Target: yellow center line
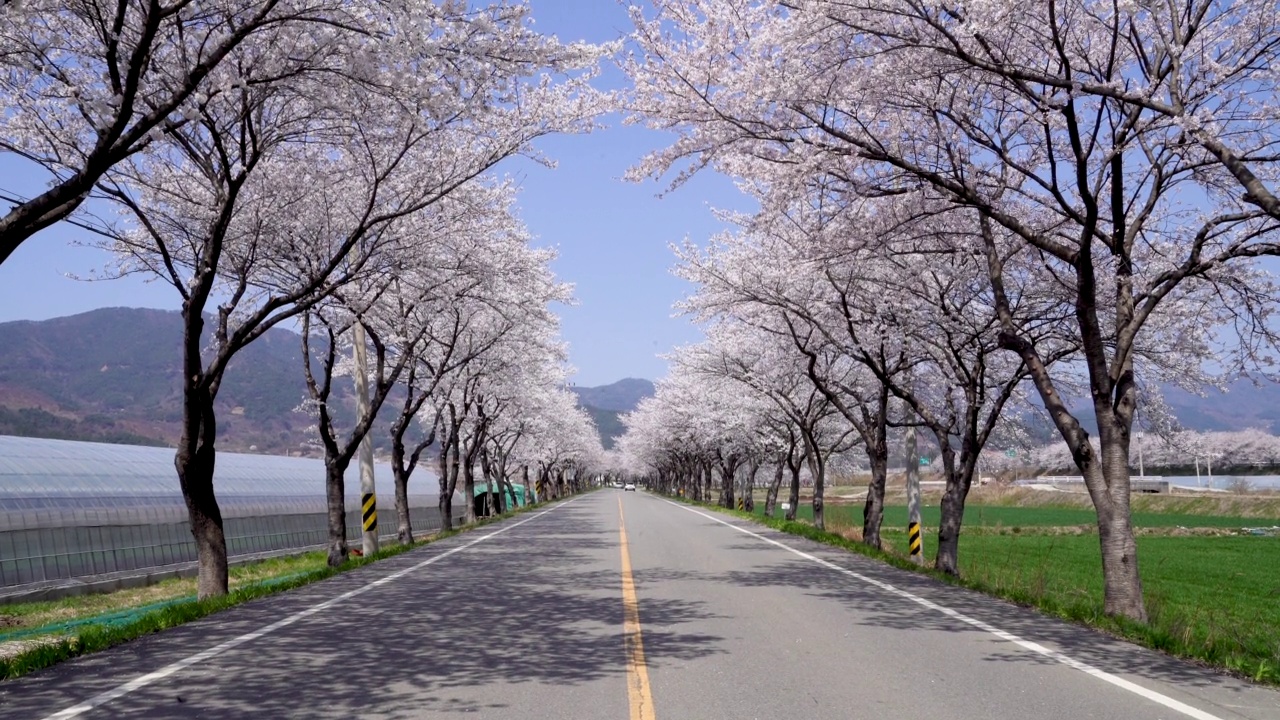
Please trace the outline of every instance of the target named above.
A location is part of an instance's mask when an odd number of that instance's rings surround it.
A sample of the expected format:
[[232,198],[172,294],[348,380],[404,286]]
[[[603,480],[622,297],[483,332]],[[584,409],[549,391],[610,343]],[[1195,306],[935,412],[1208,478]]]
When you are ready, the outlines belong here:
[[621,567],[624,612],[624,631],[627,660],[627,681],[631,720],[655,720],[655,715],[643,645],[637,598],[629,554],[621,496],[618,500],[620,523]]

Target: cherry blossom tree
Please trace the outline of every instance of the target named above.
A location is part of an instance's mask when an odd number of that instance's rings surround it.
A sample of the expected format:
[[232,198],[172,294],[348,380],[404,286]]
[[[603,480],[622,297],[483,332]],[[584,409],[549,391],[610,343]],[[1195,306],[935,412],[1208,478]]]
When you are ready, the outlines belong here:
[[[1201,2],[1164,10],[1076,2],[1030,5],[1003,1],[965,9],[937,8],[903,0],[861,3],[687,0],[655,3],[655,18],[634,9],[640,52],[627,65],[635,82],[634,117],[679,132],[677,141],[645,160],[636,173],[658,175],[678,167],[677,181],[709,165],[755,182],[780,203],[807,195],[815,179],[847,199],[927,191],[969,215],[982,241],[968,249],[984,256],[1003,348],[1018,355],[1056,427],[1071,447],[1098,514],[1107,614],[1146,618],[1130,517],[1128,455],[1142,375],[1192,378],[1208,358],[1227,369],[1268,362],[1274,343],[1266,321],[1276,293],[1251,258],[1280,253],[1263,188],[1211,150],[1213,134],[1225,132],[1253,168],[1274,169],[1274,72],[1251,63],[1274,52],[1273,19],[1254,20],[1265,4],[1247,4],[1241,15]],[[1079,348],[1101,446],[1097,453],[1049,369],[1051,354],[1011,318],[1016,271],[1005,259],[1033,252],[1051,275],[1073,317],[1065,324]],[[1198,115],[1151,108],[1149,86],[1167,87],[1171,97],[1193,88]],[[1214,28],[1188,47],[1181,44],[1191,26]],[[1216,58],[1251,58],[1218,66]],[[1227,358],[1220,350],[1230,344],[1239,353]]]
[[[436,442],[443,421],[439,410],[429,403],[442,381],[495,347],[509,332],[527,318],[521,303],[540,300],[528,295],[528,286],[545,285],[548,294],[541,302],[567,295],[565,288],[548,284],[545,266],[551,255],[528,248],[529,238],[512,207],[516,187],[510,183],[475,183],[463,185],[441,205],[448,222],[431,235],[436,256],[429,264],[439,279],[434,302],[402,308],[416,316],[427,332],[400,380],[403,396],[391,424],[391,463],[395,484],[398,536],[403,543],[411,541],[412,529],[408,505],[408,483],[425,450]],[[423,431],[410,441],[410,430],[418,425]],[[545,317],[539,308],[536,318]]]
[[[445,373],[452,372],[489,348],[520,322],[521,306],[511,306],[496,320],[462,308],[466,305],[503,307],[504,282],[539,282],[521,275],[522,270],[539,270],[540,254],[533,263],[520,263],[528,237],[512,216],[510,184],[488,187],[476,182],[464,185],[443,200],[384,228],[384,233],[397,232],[413,239],[388,259],[378,282],[371,278],[339,288],[303,313],[302,353],[308,391],[308,407],[315,412],[325,459],[325,484],[329,505],[329,565],[337,566],[347,559],[345,476],[348,467],[399,379],[406,377],[406,406],[392,426],[398,522],[406,543],[412,539],[407,508],[409,467],[404,459],[403,430]],[[372,395],[349,423],[347,433],[340,432],[332,403],[334,375],[358,372],[339,351],[366,338],[374,364],[371,381]],[[312,370],[311,327],[324,328],[319,380]],[[462,348],[462,333],[485,333],[490,342],[471,342]],[[426,438],[413,452],[413,465],[430,440]],[[351,337],[358,323],[363,332]]]
[[[455,340],[454,357],[465,358],[444,374],[429,402],[441,421],[440,472],[440,508],[443,528],[452,527],[452,496],[460,480],[466,502],[464,521],[474,521],[474,470],[489,446],[490,434],[510,420],[509,413],[541,407],[538,403],[516,402],[525,393],[563,383],[563,376],[553,369],[563,363],[565,351],[556,338],[559,326],[549,304],[570,302],[570,287],[556,282],[548,266],[555,253],[525,247],[523,234],[518,242],[509,241],[505,252],[492,252],[487,277],[468,302],[468,329]],[[522,439],[531,432],[520,432]]]
[[[751,231],[769,233],[785,242],[761,242],[750,247],[772,255],[756,263],[787,267],[792,274],[815,273],[821,291],[791,298],[780,281],[752,294],[805,322],[840,356],[851,358],[872,374],[880,389],[905,401],[912,414],[935,436],[945,480],[936,567],[947,573],[958,574],[958,543],[966,498],[983,448],[1000,426],[1007,405],[1027,377],[1025,364],[999,347],[1000,329],[984,264],[976,253],[954,251],[976,235],[976,226],[950,207],[913,194],[849,204],[797,207],[776,218],[765,214],[753,220]],[[1009,317],[1024,334],[1035,339],[1050,364],[1076,352],[1070,338],[1059,338],[1063,314],[1055,296],[1039,289],[1052,281],[1023,255],[1005,259],[1006,265],[1023,265]],[[888,445],[871,457],[873,479],[863,537],[875,541],[882,510],[874,499],[883,496],[883,479]],[[817,372],[813,381],[827,392],[841,391],[841,384]],[[844,396],[856,395],[856,390],[844,388]]]
[[0,150],[20,157],[49,172],[49,187],[29,199],[0,188],[0,198],[12,204],[0,219],[0,264],[32,234],[72,216],[111,167],[146,148],[157,138],[197,121],[197,108],[220,95],[265,78],[341,70],[341,46],[351,34],[378,32],[353,6],[331,0],[223,0],[195,5],[186,0],[129,2],[27,0],[0,4],[0,105],[7,109],[0,117]]
[[[824,488],[827,460],[834,453],[848,449],[854,431],[845,422],[837,422],[838,413],[828,398],[813,385],[805,370],[806,360],[781,336],[741,322],[724,321],[709,328],[707,343],[682,349],[672,358],[676,368],[708,378],[708,382],[728,380],[739,388],[728,390],[730,397],[738,397],[741,405],[737,412],[752,416],[746,432],[738,431],[738,443],[750,443],[746,454],[750,457],[780,450],[782,438],[775,435],[779,427],[789,434],[791,452],[802,451],[799,455],[808,467],[814,486],[812,505],[815,526],[824,527]],[[793,520],[798,500],[800,465],[798,461],[793,466],[788,518]],[[776,502],[777,488],[775,484],[766,500],[766,507],[769,511]]]
[[[766,233],[727,234],[718,237],[703,251],[691,246],[680,250],[680,275],[699,285],[699,291],[682,306],[702,319],[733,317],[780,338],[791,347],[799,367],[811,384],[856,431],[870,462],[871,476],[864,513],[863,541],[878,548],[888,461],[889,386],[832,340],[809,309],[821,307],[828,286],[820,270],[816,270],[812,261],[798,257],[779,237]],[[803,456],[813,474],[815,463],[826,462],[801,432],[805,450]],[[883,361],[896,363],[890,374],[907,366],[899,354],[880,348]],[[793,489],[797,475],[793,472]]]
[[[192,97],[182,109],[193,120],[173,128],[106,174],[97,187],[130,215],[121,230],[113,230],[111,247],[121,256],[120,273],[153,273],[173,286],[182,298],[184,323],[184,422],[176,463],[201,557],[200,595],[226,592],[225,541],[212,483],[217,430],[213,404],[228,362],[240,349],[278,323],[298,316],[340,287],[355,286],[391,269],[398,254],[412,251],[413,239],[390,229],[397,222],[429,208],[507,157],[533,153],[529,142],[548,133],[590,130],[604,98],[589,88],[590,69],[603,51],[599,47],[563,45],[528,28],[525,6],[498,5],[475,9],[448,2],[397,6],[393,12],[360,15],[373,29],[346,34],[324,53],[328,71],[276,74],[274,66],[255,62],[260,48],[240,47],[226,66],[239,69],[235,88],[211,97]],[[214,346],[205,353],[202,343],[206,308],[216,303]]]

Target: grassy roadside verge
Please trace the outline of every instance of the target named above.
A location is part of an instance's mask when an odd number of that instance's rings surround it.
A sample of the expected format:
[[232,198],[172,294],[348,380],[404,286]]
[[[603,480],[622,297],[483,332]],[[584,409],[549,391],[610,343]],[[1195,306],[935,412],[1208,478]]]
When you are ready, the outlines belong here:
[[[131,596],[136,604],[112,603],[108,598],[115,594],[96,596],[96,601],[78,597],[81,610],[95,606],[109,608],[106,613],[61,613],[61,618],[44,626],[56,628],[49,634],[39,634],[40,627],[32,627],[30,648],[7,658],[0,658],[0,681],[15,678],[75,657],[107,649],[146,635],[193,621],[249,601],[301,587],[460,534],[526,513],[545,510],[564,500],[556,500],[514,510],[500,517],[487,518],[453,531],[438,534],[410,545],[392,544],[373,556],[353,557],[337,569],[325,565],[326,555],[323,551],[267,560],[242,566],[236,570],[240,580],[228,595],[202,600],[186,595],[159,601],[142,593]],[[28,613],[58,616],[57,606],[65,601],[6,606],[6,611],[15,615]],[[68,619],[75,621],[68,628]]]
[[[59,627],[74,627],[77,623],[90,622],[104,616],[126,616],[141,610],[195,598],[197,588],[196,577],[169,578],[147,586],[66,597],[54,600],[32,601],[0,606],[0,658],[12,653],[5,652],[8,642],[26,637],[51,634]],[[326,552],[316,550],[272,557],[233,565],[229,569],[229,587],[233,591],[254,583],[275,581],[281,578],[322,568],[326,563]]]
[[[788,533],[870,557],[898,568],[931,576],[945,583],[962,586],[1078,624],[1089,626],[1147,647],[1224,670],[1259,683],[1280,685],[1280,579],[1273,570],[1280,565],[1280,539],[1264,537],[1139,537],[1139,554],[1150,621],[1144,624],[1108,617],[1102,613],[1101,571],[1097,535],[966,534],[961,543],[961,578],[956,578],[913,565],[903,554],[876,550],[861,543],[854,535],[821,530],[804,521],[790,522],[673,497],[672,499],[745,519]],[[887,529],[883,534],[885,546],[906,548],[905,533]]]

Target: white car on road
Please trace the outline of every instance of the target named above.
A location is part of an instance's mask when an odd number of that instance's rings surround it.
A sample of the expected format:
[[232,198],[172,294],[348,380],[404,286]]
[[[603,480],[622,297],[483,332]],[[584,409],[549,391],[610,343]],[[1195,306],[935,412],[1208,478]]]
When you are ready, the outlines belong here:
[[627,483],[623,486],[624,491],[636,491],[636,485],[633,483]]

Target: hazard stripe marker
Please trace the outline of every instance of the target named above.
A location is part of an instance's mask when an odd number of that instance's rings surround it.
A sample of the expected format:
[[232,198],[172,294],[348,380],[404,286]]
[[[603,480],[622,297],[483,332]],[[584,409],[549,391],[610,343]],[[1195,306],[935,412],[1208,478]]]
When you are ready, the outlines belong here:
[[921,531],[921,527],[919,523],[909,523],[909,547],[911,556],[919,556],[922,552]]
[[362,495],[362,509],[363,531],[370,532],[377,530],[376,494],[372,493],[367,493]]

